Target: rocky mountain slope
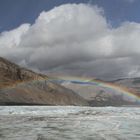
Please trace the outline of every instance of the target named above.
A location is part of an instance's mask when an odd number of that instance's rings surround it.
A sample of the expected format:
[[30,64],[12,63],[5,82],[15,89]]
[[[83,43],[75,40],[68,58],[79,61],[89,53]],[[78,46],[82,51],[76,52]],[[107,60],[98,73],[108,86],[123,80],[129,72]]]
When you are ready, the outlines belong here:
[[84,105],[88,105],[87,101],[81,97],[71,90],[64,87],[58,84],[52,83],[46,75],[38,74],[32,71],[28,70],[24,68],[20,68],[18,65],[14,64],[3,58],[0,58],[0,105],[77,105],[81,106]]
[[120,79],[112,81],[111,82],[116,84],[117,85],[121,86],[126,87],[131,91],[139,96],[140,96],[140,78],[138,77],[136,78],[128,78]]
[[26,68],[21,68],[17,65],[1,57],[0,58],[0,88],[2,88],[8,86],[12,86],[10,85],[15,84],[19,82],[23,82],[32,80],[45,79],[43,78],[47,79],[48,77],[46,75],[38,74],[30,70],[24,69]]

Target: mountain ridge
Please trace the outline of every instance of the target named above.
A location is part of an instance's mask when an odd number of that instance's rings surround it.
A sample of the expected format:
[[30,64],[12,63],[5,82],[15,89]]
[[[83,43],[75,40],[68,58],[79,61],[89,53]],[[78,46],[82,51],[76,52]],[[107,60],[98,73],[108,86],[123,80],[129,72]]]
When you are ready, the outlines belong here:
[[0,58],[0,104],[3,105],[20,105],[18,104],[27,105],[33,105],[37,104],[42,105],[77,105],[81,106],[84,105],[88,105],[88,102],[71,90],[64,87],[49,80],[49,77],[45,75],[39,74],[25,68],[21,68],[21,67],[1,57]]

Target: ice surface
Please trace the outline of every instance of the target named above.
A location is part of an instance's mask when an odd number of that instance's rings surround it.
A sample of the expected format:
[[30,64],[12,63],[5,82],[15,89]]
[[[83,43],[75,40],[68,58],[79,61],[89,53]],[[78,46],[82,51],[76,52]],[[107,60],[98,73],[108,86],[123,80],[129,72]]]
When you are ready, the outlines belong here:
[[21,106],[17,107],[17,106],[12,107],[8,106],[0,106],[0,140],[132,140],[132,139],[136,140],[140,140],[140,108],[136,107],[102,107],[98,108],[88,107],[84,107],[66,106],[68,107],[60,106]]

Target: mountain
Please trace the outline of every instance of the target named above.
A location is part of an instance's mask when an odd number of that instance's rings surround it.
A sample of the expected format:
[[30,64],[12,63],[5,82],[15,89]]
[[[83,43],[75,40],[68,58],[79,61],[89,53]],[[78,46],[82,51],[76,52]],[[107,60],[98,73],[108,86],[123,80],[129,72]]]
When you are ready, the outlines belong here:
[[70,81],[52,78],[42,74],[39,74],[25,68],[21,68],[21,67],[5,59],[0,57],[0,105],[74,105],[83,106],[87,105],[94,106],[114,106],[131,105],[135,105],[139,104],[136,100],[129,98],[123,94],[122,95],[122,91],[114,89],[104,85],[111,85],[124,88],[140,97],[140,78],[128,78],[120,79],[108,82],[97,79],[90,80],[85,82],[75,81]]
[[[128,91],[130,90],[128,87],[134,88],[133,91],[136,90],[134,87],[140,87],[140,86],[137,85],[140,84],[139,81],[134,81],[133,84],[129,82],[129,85],[127,80],[127,82],[121,81],[120,80],[118,81],[109,82],[100,80],[98,79],[93,79],[95,80],[90,80],[86,82],[68,81],[63,80],[63,83],[61,80],[61,85],[67,88],[71,89],[77,93],[89,102],[90,106],[114,106],[131,105],[138,105],[139,103],[137,100],[127,96],[127,94],[124,94],[122,90],[116,90],[119,89],[121,87],[127,89]],[[127,84],[130,86],[126,86],[126,82]],[[115,88],[112,88],[113,87]]]
[[29,81],[34,80],[45,79],[49,78],[46,75],[38,74],[30,70],[24,69],[26,68],[21,68],[17,65],[1,57],[0,58],[0,88],[1,88],[13,85],[17,83]]
[[117,84],[116,85],[122,86],[127,88],[131,91],[139,96],[140,96],[140,78],[138,77],[136,78],[128,78],[118,79],[110,82]]
[[32,71],[21,67],[5,59],[0,57],[0,105],[80,105],[78,106],[88,105],[88,102],[80,96],[71,90],[64,87],[58,84],[52,82],[48,76],[41,74],[36,73]]

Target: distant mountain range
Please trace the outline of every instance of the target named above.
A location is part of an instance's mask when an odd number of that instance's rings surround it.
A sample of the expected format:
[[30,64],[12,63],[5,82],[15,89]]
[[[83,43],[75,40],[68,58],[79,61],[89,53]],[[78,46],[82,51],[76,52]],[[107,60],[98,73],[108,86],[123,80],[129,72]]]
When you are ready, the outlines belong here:
[[21,68],[21,67],[5,59],[0,57],[0,105],[64,105],[87,106],[111,106],[134,105],[139,105],[140,103],[138,99],[128,97],[123,94],[123,91],[117,90],[114,88],[110,88],[110,86],[103,86],[106,85],[112,85],[116,87],[121,87],[127,89],[128,92],[135,93],[133,94],[140,98],[140,78],[130,78],[120,79],[109,82],[104,81],[97,79],[90,80],[85,82],[81,81],[74,80],[70,81],[56,78],[49,77],[45,75],[36,73],[32,71],[25,68]]

